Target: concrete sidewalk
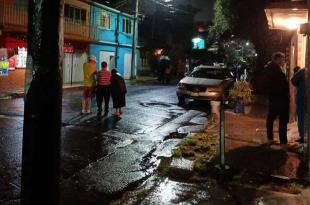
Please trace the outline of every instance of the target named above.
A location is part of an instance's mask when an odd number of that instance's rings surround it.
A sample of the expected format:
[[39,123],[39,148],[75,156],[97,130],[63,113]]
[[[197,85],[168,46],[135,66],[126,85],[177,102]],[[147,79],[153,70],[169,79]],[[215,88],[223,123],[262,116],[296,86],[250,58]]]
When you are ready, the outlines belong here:
[[272,175],[290,179],[296,179],[300,178],[302,173],[300,171],[301,162],[298,149],[301,145],[294,143],[298,136],[296,121],[288,125],[288,138],[290,149],[286,152],[280,148],[278,133],[278,122],[275,122],[274,127],[274,140],[277,142],[273,145],[269,146],[266,145],[267,141],[265,119],[261,117],[257,117],[249,115],[238,115],[232,112],[226,112],[225,116],[226,136],[226,155],[228,163],[238,169],[246,170],[267,175]]
[[[287,132],[289,148],[287,152],[281,149],[279,142],[278,121],[274,123],[274,139],[276,143],[270,146],[265,145],[267,141],[265,116],[267,116],[267,107],[263,105],[253,105],[252,112],[248,115],[241,115],[230,112],[226,112],[225,116],[226,134],[226,156],[227,162],[230,166],[243,172],[247,172],[250,177],[256,178],[259,176],[266,177],[266,181],[262,183],[258,183],[258,187],[255,191],[256,193],[255,200],[250,204],[281,205],[309,205],[310,201],[309,188],[306,186],[298,185],[298,189],[300,193],[296,194],[288,193],[296,186],[295,181],[303,182],[302,152],[300,153],[302,145],[295,143],[298,136],[297,122],[292,122],[288,124],[288,132]],[[293,186],[292,189],[287,187]]]
[[[233,173],[233,177],[223,183],[220,183],[206,173],[207,177],[195,178],[195,169],[193,165],[188,166],[178,165],[178,173],[169,171],[167,175],[156,174],[145,182],[137,189],[124,195],[120,200],[115,201],[112,205],[137,204],[185,204],[238,205],[242,204],[247,205],[310,205],[310,190],[307,182],[302,181],[301,155],[296,150],[296,145],[294,141],[298,135],[296,123],[290,123],[288,126],[288,137],[291,148],[288,152],[281,149],[280,145],[276,143],[271,146],[266,145],[267,140],[266,136],[265,119],[267,112],[266,106],[259,104],[252,107],[252,112],[248,115],[236,114],[231,111],[225,111],[225,128],[226,134],[225,138],[226,158],[226,163],[230,166]],[[220,130],[218,124],[217,126],[205,131],[207,133]],[[275,139],[278,143],[277,121],[274,126],[275,135]],[[219,156],[214,156],[214,164],[219,164]],[[213,168],[207,167],[206,172],[210,173],[213,172]],[[191,159],[181,160],[190,164]],[[176,170],[174,164],[170,164],[168,170],[172,167]],[[177,158],[173,157],[172,161]]]
[[[21,89],[9,90],[0,94],[0,100],[3,99],[9,99],[20,98],[24,97],[24,88],[19,88]],[[83,86],[83,84],[75,84],[71,85],[69,84],[65,84],[64,83],[63,88],[64,91],[69,90],[81,89]]]

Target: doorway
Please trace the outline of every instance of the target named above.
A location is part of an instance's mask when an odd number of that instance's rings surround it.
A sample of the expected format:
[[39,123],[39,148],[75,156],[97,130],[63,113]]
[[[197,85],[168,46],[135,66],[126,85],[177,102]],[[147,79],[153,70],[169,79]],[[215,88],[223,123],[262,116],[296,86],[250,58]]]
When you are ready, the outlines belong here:
[[101,62],[105,61],[106,63],[107,61],[108,70],[111,70],[115,68],[115,52],[101,51],[100,50],[100,54],[99,61],[100,59],[99,64],[100,68],[101,66]]

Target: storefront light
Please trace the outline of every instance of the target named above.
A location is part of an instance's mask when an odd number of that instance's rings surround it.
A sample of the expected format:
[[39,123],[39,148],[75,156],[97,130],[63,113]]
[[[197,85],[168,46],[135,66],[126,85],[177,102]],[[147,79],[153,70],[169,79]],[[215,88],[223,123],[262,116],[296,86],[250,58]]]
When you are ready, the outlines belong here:
[[299,28],[300,24],[303,24],[307,22],[307,18],[308,10],[294,7],[290,8],[271,8],[265,9],[266,16],[268,20],[269,27],[270,29],[291,30],[296,30]]
[[275,26],[280,27],[284,27],[289,30],[295,30],[299,28],[300,24],[306,23],[306,19],[302,18],[293,17],[289,18],[274,18],[273,21],[275,25]]

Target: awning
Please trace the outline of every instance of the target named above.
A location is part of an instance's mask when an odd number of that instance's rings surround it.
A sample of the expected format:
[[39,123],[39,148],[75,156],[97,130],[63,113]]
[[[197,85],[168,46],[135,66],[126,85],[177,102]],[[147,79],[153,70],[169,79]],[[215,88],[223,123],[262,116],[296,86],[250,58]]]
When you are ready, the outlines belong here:
[[9,49],[15,49],[19,47],[22,48],[22,47],[27,48],[27,42],[16,38],[10,37],[6,37],[5,41],[4,42],[4,46]]
[[270,3],[265,10],[266,15],[268,20],[268,24],[270,29],[289,30],[296,30],[299,28],[300,24],[307,23],[307,17],[308,11],[306,6],[304,3],[294,2],[277,2],[275,3]]

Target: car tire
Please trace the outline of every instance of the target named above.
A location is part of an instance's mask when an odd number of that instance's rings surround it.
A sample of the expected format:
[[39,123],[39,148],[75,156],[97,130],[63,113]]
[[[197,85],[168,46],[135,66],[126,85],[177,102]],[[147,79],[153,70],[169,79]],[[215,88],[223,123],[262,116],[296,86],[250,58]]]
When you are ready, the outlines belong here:
[[178,104],[180,105],[184,105],[185,103],[185,98],[181,97],[178,97]]

